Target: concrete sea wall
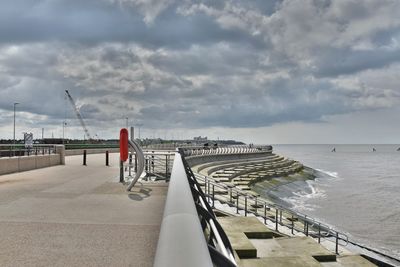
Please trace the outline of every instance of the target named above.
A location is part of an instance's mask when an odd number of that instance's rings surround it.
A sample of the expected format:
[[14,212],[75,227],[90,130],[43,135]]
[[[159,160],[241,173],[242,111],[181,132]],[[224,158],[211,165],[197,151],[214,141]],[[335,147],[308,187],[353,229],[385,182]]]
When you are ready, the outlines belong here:
[[56,154],[37,155],[14,157],[10,157],[0,158],[0,175],[26,171],[36,169],[65,164],[65,151],[64,146],[56,146]]

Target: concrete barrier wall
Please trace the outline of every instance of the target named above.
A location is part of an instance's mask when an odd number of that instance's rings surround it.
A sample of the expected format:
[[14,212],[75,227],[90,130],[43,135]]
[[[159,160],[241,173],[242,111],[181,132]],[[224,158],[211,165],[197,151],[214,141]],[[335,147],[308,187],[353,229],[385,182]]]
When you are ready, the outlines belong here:
[[18,157],[4,158],[0,158],[0,175],[18,172],[26,171],[35,169],[48,167],[62,164],[63,159],[60,154],[51,154],[49,155],[27,156]]
[[[119,148],[103,148],[99,149],[86,149],[88,155],[89,154],[97,154],[104,153],[107,151],[109,151],[111,153],[117,153],[119,152]],[[65,153],[66,156],[81,155],[83,154],[84,149],[74,149],[72,150],[66,150]]]

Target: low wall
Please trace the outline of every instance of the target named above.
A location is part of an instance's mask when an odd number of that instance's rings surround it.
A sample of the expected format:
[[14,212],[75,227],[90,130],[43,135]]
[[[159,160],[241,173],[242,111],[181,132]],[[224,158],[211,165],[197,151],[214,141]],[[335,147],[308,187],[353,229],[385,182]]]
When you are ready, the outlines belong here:
[[53,166],[60,165],[62,162],[60,154],[51,154],[49,155],[25,156],[20,157],[0,158],[0,175],[12,173],[25,171]]
[[[109,151],[111,153],[117,153],[119,152],[119,148],[101,148],[97,149],[87,149],[86,148],[87,154],[97,154],[104,153],[107,151]],[[72,150],[66,150],[65,153],[66,156],[81,155],[84,153],[82,152],[86,149],[70,149]]]

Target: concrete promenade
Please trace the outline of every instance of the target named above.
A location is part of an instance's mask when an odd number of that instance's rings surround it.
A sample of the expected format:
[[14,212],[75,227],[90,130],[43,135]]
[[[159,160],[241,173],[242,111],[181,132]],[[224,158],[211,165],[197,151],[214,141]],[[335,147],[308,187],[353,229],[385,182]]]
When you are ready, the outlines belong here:
[[138,183],[131,193],[125,192],[126,187],[118,183],[118,154],[111,154],[110,167],[106,167],[104,154],[87,156],[87,166],[82,166],[82,156],[74,156],[66,157],[66,165],[0,176],[0,266],[152,266],[158,239],[168,185],[164,183]]

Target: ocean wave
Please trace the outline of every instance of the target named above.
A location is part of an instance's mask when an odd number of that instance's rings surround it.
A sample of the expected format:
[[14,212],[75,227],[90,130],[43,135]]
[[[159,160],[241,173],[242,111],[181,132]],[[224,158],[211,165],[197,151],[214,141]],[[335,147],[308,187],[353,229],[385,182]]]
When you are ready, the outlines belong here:
[[322,189],[317,187],[314,181],[308,180],[309,181],[305,181],[306,187],[304,190],[295,191],[291,192],[291,195],[286,197],[282,197],[282,200],[290,205],[294,209],[300,211],[310,211],[314,210],[319,207],[318,205],[314,204],[306,203],[311,199],[316,198],[320,198],[325,197],[325,191]]
[[314,169],[318,172],[324,174],[333,178],[339,178],[339,174],[336,172],[323,170],[321,169]]

